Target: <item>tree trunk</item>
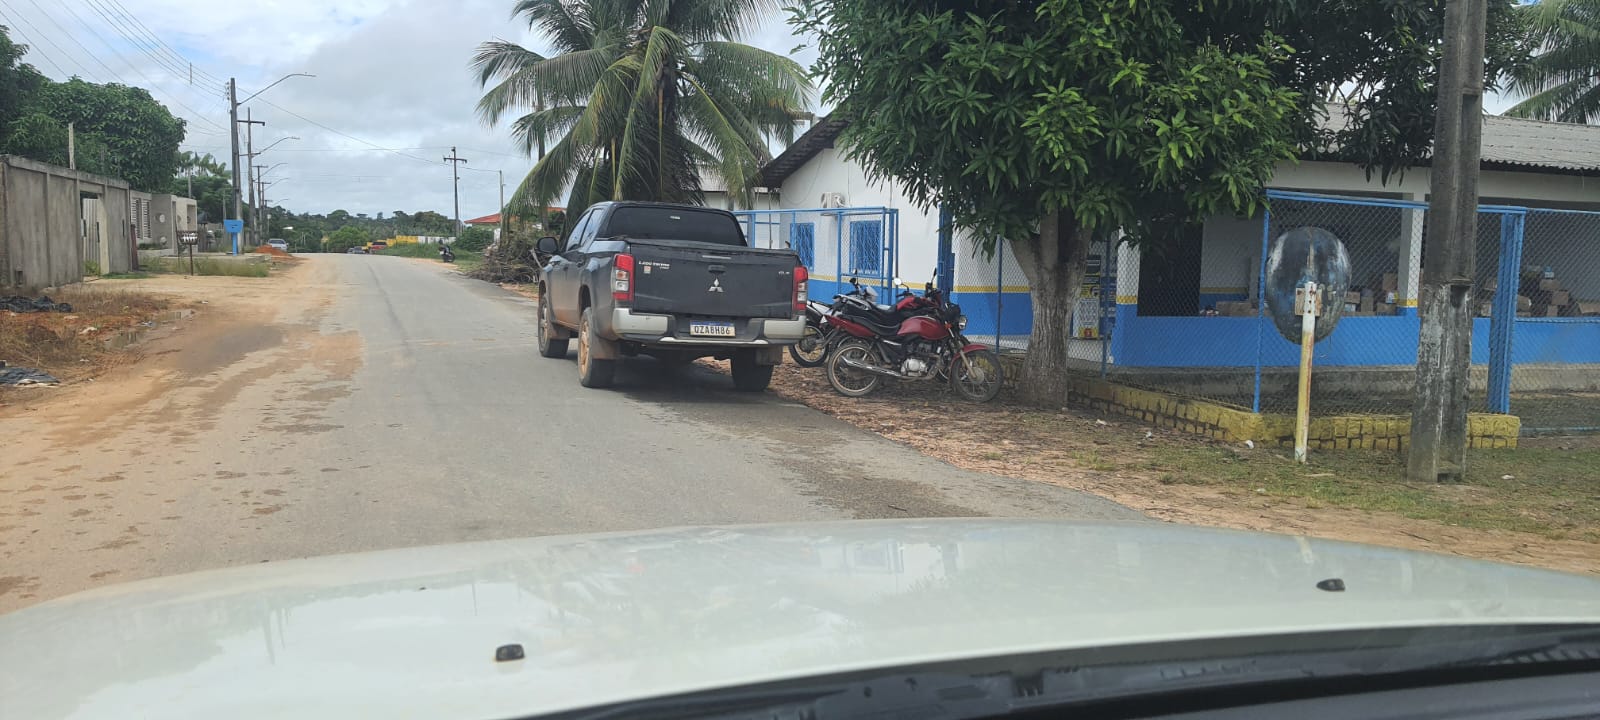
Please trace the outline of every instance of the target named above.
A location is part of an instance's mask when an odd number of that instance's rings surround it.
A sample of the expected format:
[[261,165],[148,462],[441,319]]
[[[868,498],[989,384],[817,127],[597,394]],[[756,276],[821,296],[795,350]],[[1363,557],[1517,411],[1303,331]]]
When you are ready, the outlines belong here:
[[1039,234],[1032,238],[1008,241],[1011,250],[1030,285],[1033,324],[1021,382],[1025,396],[1040,404],[1058,406],[1067,400],[1071,320],[1084,275],[1091,233],[1071,216],[1060,212],[1047,214],[1042,220]]

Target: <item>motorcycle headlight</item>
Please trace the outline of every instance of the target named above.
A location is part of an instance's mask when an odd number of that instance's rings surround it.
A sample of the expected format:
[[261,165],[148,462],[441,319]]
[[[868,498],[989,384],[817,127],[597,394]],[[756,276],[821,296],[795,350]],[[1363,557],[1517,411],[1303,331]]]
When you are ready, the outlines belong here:
[[964,315],[962,315],[957,318],[955,327],[956,326],[957,330],[964,330],[967,325],[968,318]]

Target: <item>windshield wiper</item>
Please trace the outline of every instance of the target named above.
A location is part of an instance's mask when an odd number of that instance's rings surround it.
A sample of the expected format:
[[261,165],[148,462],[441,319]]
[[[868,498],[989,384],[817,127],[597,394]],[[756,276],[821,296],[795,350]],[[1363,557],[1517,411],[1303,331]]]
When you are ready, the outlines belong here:
[[735,689],[618,704],[559,716],[594,720],[641,715],[657,718],[748,718],[809,720],[881,716],[961,719],[995,716],[1070,705],[1139,699],[1168,694],[1407,675],[1514,666],[1534,672],[1600,668],[1600,628],[1490,628],[1456,630],[1456,639],[1408,644],[1266,653],[1234,657],[1054,667],[1026,673],[888,672],[872,677],[776,687]]

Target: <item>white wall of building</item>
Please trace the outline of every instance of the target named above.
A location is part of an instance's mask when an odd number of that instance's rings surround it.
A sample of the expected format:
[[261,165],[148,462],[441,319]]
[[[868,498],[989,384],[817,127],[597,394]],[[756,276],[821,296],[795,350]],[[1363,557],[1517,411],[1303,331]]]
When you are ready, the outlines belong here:
[[[843,196],[845,207],[884,207],[898,210],[899,276],[911,285],[919,285],[932,277],[937,263],[938,237],[938,214],[935,208],[923,209],[912,202],[900,184],[868,180],[866,171],[859,163],[844,158],[836,148],[826,148],[784,180],[778,200],[778,208],[821,208],[824,193],[836,193]],[[822,255],[825,246],[831,259],[839,236],[838,221],[830,217],[817,225],[818,268],[823,268]]]

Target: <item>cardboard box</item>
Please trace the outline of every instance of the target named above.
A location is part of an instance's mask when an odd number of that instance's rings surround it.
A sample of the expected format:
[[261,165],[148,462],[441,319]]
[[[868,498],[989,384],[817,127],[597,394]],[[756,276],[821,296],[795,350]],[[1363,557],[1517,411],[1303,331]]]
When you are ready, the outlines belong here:
[[1538,288],[1540,291],[1553,292],[1561,289],[1558,279],[1552,278],[1544,278],[1539,281]]
[[1256,314],[1255,310],[1251,303],[1247,301],[1221,301],[1216,304],[1216,309],[1219,315],[1233,317],[1250,317]]
[[1490,302],[1480,302],[1478,309],[1478,317],[1491,317],[1493,310],[1493,304]]
[[1359,311],[1363,313],[1370,314],[1374,312],[1376,303],[1369,293],[1364,295],[1358,307]]
[[1495,277],[1489,277],[1483,284],[1482,288],[1485,292],[1492,293],[1496,291],[1498,287],[1498,279]]
[[1344,302],[1347,304],[1360,304],[1362,297],[1362,293],[1357,291],[1347,291],[1344,295]]
[[1580,301],[1575,304],[1576,309],[1578,316],[1600,316],[1600,302],[1596,302]]
[[1544,317],[1560,317],[1561,307],[1552,305],[1546,307]]
[[1532,307],[1532,302],[1531,298],[1519,294],[1517,297],[1516,307],[1519,314],[1525,312],[1531,311]]
[[1563,306],[1571,304],[1570,292],[1566,290],[1559,290],[1551,293],[1550,304],[1558,306]]
[[1342,311],[1344,315],[1354,315],[1361,311],[1358,303],[1345,303]]
[[1398,291],[1398,277],[1396,273],[1386,273],[1382,275],[1380,289],[1386,292]]
[[1393,316],[1395,313],[1395,305],[1388,303],[1376,303],[1374,306],[1373,314],[1379,316]]

